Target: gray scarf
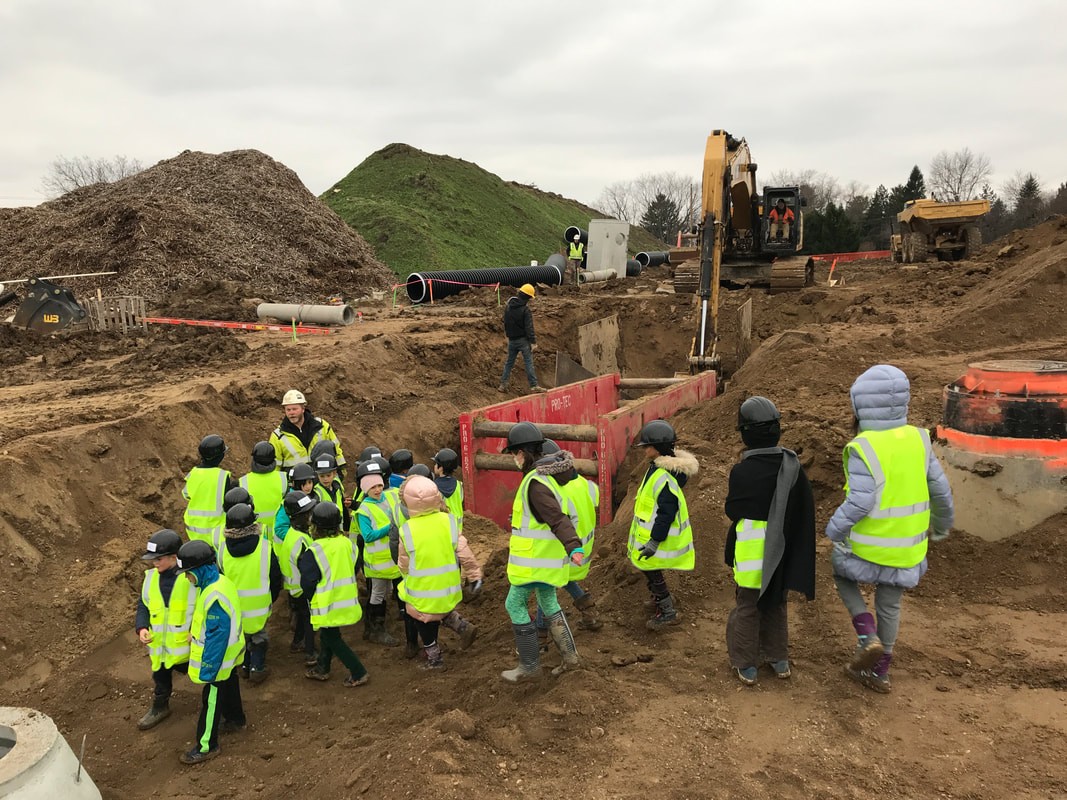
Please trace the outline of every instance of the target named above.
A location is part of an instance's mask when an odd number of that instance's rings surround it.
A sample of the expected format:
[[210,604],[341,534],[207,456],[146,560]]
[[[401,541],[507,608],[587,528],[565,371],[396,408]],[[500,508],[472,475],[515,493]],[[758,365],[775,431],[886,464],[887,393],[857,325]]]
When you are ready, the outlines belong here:
[[771,501],[768,517],[764,550],[760,596],[767,590],[771,578],[781,562],[785,550],[784,523],[789,494],[798,477],[800,469],[799,461],[795,452],[781,447],[767,447],[747,450],[742,453],[742,460],[758,455],[767,454],[783,454],[782,462],[778,473],[775,491]]

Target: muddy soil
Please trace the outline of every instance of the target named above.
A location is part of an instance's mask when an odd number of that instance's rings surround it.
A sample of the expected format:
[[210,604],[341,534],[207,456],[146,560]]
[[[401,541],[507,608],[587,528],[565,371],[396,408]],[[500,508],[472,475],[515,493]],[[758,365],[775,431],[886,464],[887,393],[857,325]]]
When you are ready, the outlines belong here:
[[[144,539],[162,525],[181,526],[181,483],[201,435],[220,432],[232,449],[226,465],[242,474],[252,445],[278,423],[281,392],[296,385],[339,431],[344,449],[409,447],[424,462],[439,446],[457,446],[457,414],[495,401],[503,350],[495,293],[470,293],[430,307],[362,306],[363,321],[328,337],[154,328],[139,337],[86,336],[47,340],[0,328],[5,384],[0,389],[0,482],[8,488],[0,523],[0,703],[40,707],[73,742],[88,734],[86,767],[107,798],[339,796],[469,798],[510,797],[1043,798],[1067,795],[1067,676],[1060,627],[1067,622],[1067,515],[995,544],[958,532],[932,551],[930,573],[906,599],[891,696],[875,695],[845,680],[840,671],[853,642],[847,615],[832,587],[826,547],[821,543],[816,600],[790,608],[794,678],[781,682],[766,672],[755,689],[741,688],[729,673],[723,634],[734,586],[722,559],[726,478],[741,445],[733,426],[740,401],[757,392],[772,397],[783,411],[784,443],[798,450],[815,486],[820,530],[841,497],[840,451],[849,436],[848,386],[871,363],[895,362],[913,379],[912,422],[931,426],[939,420],[941,389],[974,361],[995,358],[1067,358],[1064,222],[1056,219],[1016,239],[1016,252],[998,259],[999,242],[974,261],[904,267],[886,262],[839,265],[845,284],[771,296],[749,289],[724,295],[720,348],[733,375],[721,397],[675,417],[682,445],[698,453],[702,471],[687,490],[699,551],[694,572],[669,576],[684,614],[680,628],[659,636],[644,630],[644,586],[624,557],[628,509],[601,532],[589,583],[606,624],[599,633],[577,632],[582,668],[526,687],[505,686],[497,677],[514,659],[510,625],[503,609],[506,535],[487,520],[470,519],[467,533],[488,570],[484,598],[462,610],[479,626],[479,638],[468,652],[446,633],[448,672],[427,675],[395,651],[363,642],[361,625],[346,632],[373,676],[361,690],[303,680],[301,662],[289,654],[284,601],[270,621],[272,676],[262,686],[242,688],[250,729],[223,741],[223,757],[197,769],[181,767],[176,756],[190,746],[200,692],[178,679],[172,718],[147,734],[134,727],[152,696],[147,660],[132,631]],[[621,369],[630,376],[670,375],[682,367],[696,324],[690,297],[669,294],[665,269],[633,281],[542,292],[533,306],[539,336],[538,371],[549,384],[557,349],[577,358],[577,325],[617,313],[622,333]],[[736,363],[734,311],[746,299],[753,300],[757,348],[743,365]]]

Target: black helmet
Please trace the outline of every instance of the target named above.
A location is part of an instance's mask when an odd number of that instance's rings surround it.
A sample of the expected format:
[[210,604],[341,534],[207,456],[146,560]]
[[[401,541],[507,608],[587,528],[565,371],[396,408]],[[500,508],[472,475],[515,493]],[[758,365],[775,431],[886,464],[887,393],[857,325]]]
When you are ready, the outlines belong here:
[[227,448],[222,437],[216,434],[211,434],[204,437],[201,441],[198,447],[199,454],[204,461],[221,461],[227,450]]
[[408,472],[408,476],[420,476],[432,479],[433,475],[429,467],[424,464],[420,463],[412,466]]
[[515,424],[510,430],[507,437],[507,444],[502,452],[512,452],[531,445],[541,445],[544,441],[544,436],[537,427],[532,423],[523,421]]
[[672,426],[664,420],[658,419],[647,422],[641,430],[640,435],[635,447],[651,446],[660,447],[672,447],[676,441],[676,435]]
[[244,487],[238,486],[226,492],[223,501],[223,510],[228,511],[238,504],[244,504],[253,505],[253,500],[249,492]]
[[365,461],[376,455],[381,455],[381,449],[374,445],[369,445],[362,450],[359,457],[359,461]]
[[277,465],[275,449],[268,441],[261,441],[256,443],[252,449],[252,458],[251,471],[257,473],[268,473],[276,469]]
[[559,446],[554,440],[546,438],[542,446],[542,453],[545,455],[551,455],[560,452],[561,448]]
[[340,529],[342,522],[342,515],[340,509],[334,504],[330,502],[321,502],[316,505],[312,511],[311,521],[315,526],[318,532],[323,533],[330,531],[336,531]]
[[309,456],[312,464],[322,456],[328,454],[336,459],[337,453],[336,442],[324,439],[319,441],[313,446]]
[[413,464],[413,453],[407,449],[399,449],[394,451],[389,458],[389,463],[392,471],[397,473],[409,470]]
[[313,467],[316,473],[320,475],[337,470],[338,466],[336,457],[328,453],[324,453],[317,458],[313,463]]
[[381,475],[384,481],[386,477],[382,464],[378,459],[373,458],[368,460],[359,462],[357,466],[356,476],[358,481],[369,475]]
[[142,560],[151,561],[161,556],[177,554],[183,543],[181,537],[175,531],[168,529],[161,529],[150,536]]
[[753,396],[746,399],[739,408],[737,430],[742,431],[753,426],[764,425],[780,420],[781,414],[770,399],[760,396]]
[[459,464],[459,457],[457,453],[450,448],[442,448],[433,456],[433,462],[447,472],[451,472],[458,468]]
[[371,461],[378,464],[380,466],[382,475],[384,480],[387,481],[392,473],[391,465],[387,459],[380,455],[372,456]]
[[210,544],[202,540],[192,540],[181,545],[177,555],[177,565],[179,574],[187,572],[195,568],[209,564],[214,564],[216,560],[216,551]]
[[296,465],[290,470],[289,477],[289,481],[292,486],[296,486],[309,480],[315,480],[317,476],[315,469],[309,463],[301,463]]
[[257,524],[257,518],[252,505],[245,503],[238,503],[230,508],[226,513],[226,519],[225,526],[227,530],[236,530],[246,528]]
[[299,490],[295,490],[287,493],[283,500],[283,507],[287,515],[292,519],[301,514],[309,512],[316,506],[319,501],[314,493],[309,494]]

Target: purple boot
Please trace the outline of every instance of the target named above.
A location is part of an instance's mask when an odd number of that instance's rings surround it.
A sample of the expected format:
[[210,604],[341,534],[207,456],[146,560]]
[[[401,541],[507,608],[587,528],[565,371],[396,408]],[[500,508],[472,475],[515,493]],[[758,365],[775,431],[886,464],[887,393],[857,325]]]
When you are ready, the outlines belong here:
[[884,648],[877,634],[877,626],[873,615],[869,612],[865,612],[856,616],[851,620],[858,637],[858,645],[849,663],[849,669],[856,671],[870,671],[884,654]]

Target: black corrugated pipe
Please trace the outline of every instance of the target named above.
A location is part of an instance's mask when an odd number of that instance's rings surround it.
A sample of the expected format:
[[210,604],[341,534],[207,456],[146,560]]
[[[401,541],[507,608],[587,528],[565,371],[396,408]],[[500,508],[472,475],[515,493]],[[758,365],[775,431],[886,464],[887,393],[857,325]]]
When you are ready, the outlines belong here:
[[625,273],[626,277],[637,277],[641,274],[642,266],[638,260],[634,259],[627,259]]
[[650,252],[641,252],[636,254],[635,259],[640,263],[643,268],[653,267],[670,263],[669,253],[664,251],[654,251]]
[[497,283],[508,286],[518,287],[528,283],[535,284],[558,285],[562,284],[562,271],[558,266],[546,264],[539,266],[523,266],[466,270],[419,272],[409,273],[406,282],[407,295],[412,303],[426,302],[431,300],[431,291],[430,282],[432,281],[432,299],[438,299],[456,294],[475,285],[492,285]]
[[566,257],[559,253],[554,253],[547,258],[544,263],[545,266],[554,266],[558,268],[562,275],[562,271],[566,268],[567,261]]
[[563,240],[569,244],[573,241],[573,236],[577,233],[580,237],[581,244],[588,246],[588,232],[576,226],[569,226],[564,233]]

